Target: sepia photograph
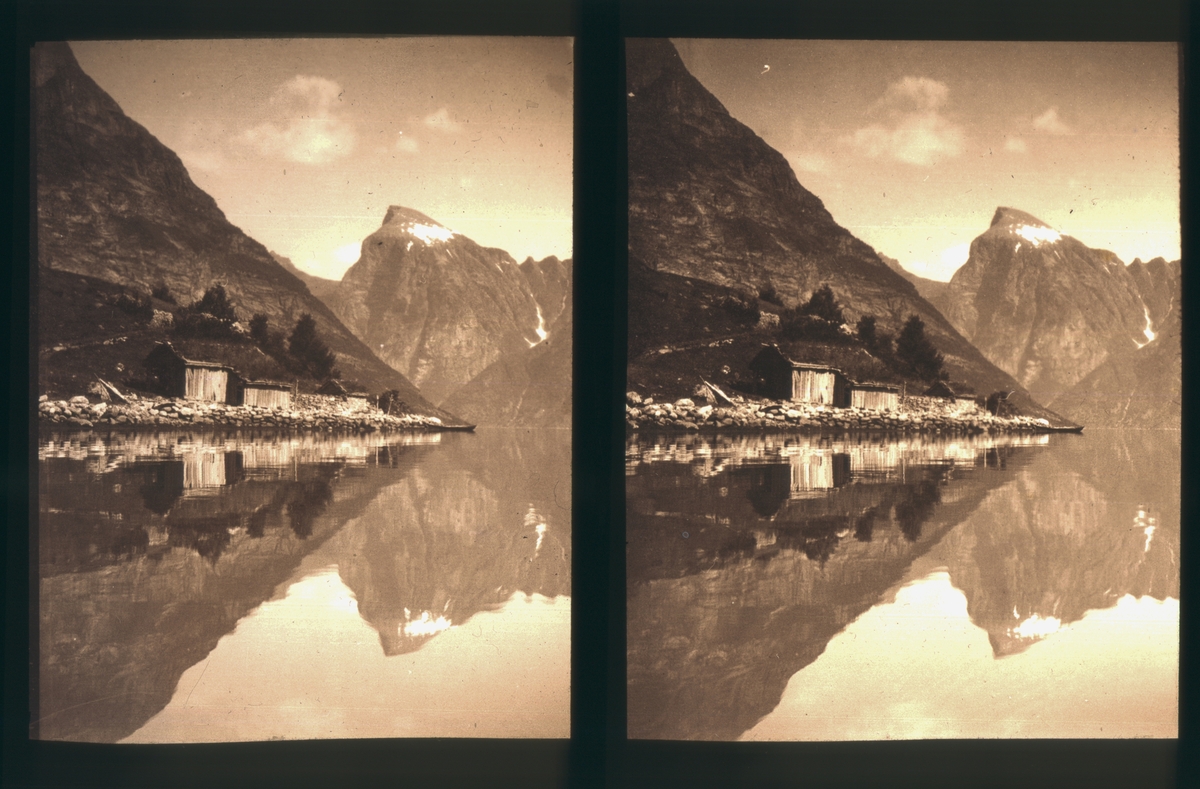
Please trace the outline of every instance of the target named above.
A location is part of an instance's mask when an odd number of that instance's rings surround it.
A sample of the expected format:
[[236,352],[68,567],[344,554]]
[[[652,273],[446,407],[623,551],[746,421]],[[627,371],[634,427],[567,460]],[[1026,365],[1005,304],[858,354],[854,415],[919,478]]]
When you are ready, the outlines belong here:
[[1181,409],[1180,51],[1175,43],[668,39],[625,40],[628,165],[628,321],[625,413],[627,726],[631,740],[812,741],[1177,738],[1179,726]]
[[41,41],[31,48],[32,356],[36,356],[36,499],[31,502],[31,739],[94,743],[175,743],[357,738],[565,738],[571,735],[573,38],[412,37],[376,38]]

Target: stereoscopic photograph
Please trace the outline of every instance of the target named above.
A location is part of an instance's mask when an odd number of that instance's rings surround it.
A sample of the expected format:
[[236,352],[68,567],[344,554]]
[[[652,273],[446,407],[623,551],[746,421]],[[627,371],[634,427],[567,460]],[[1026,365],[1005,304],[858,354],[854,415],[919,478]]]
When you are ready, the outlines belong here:
[[1179,54],[1176,44],[634,39],[625,40],[628,147],[628,357],[625,411],[628,735],[637,740],[771,741],[1020,738],[1173,738],[1178,736],[1181,436]]
[[563,738],[570,736],[573,42],[570,38],[439,38],[48,41],[32,48],[33,293],[36,364],[36,499],[32,510],[32,738],[103,743],[173,743],[393,737]]

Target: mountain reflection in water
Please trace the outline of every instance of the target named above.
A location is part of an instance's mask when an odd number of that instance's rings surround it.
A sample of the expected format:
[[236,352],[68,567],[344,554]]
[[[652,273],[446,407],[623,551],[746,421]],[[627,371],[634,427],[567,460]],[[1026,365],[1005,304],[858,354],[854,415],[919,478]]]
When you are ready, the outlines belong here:
[[[567,736],[570,590],[570,445],[567,431],[494,431],[475,434],[297,435],[248,431],[179,431],[43,435],[39,445],[39,661],[34,737],[110,743],[132,735],[182,691],[181,675],[217,654],[235,654],[245,632],[264,634],[261,615],[329,570],[353,605],[333,606],[348,620],[330,630],[360,627],[372,636],[360,660],[381,660],[372,673],[335,657],[319,626],[298,641],[287,620],[274,619],[274,642],[292,644],[287,655],[227,674],[277,683],[286,662],[307,665],[307,685],[327,692],[301,715],[293,708],[265,727],[247,712],[240,724],[222,728],[223,739],[313,736]],[[542,689],[523,682],[524,696],[508,698],[507,716],[488,712],[491,702],[454,696],[458,718],[444,712],[432,723],[401,714],[406,698],[378,694],[389,684],[376,678],[390,656],[423,652],[444,637],[459,645],[439,652],[440,681],[426,673],[426,683],[448,682],[480,667],[486,649],[490,674],[500,681],[536,665]],[[515,653],[485,639],[472,644],[452,636],[482,617],[489,622],[543,621],[545,632]],[[375,694],[388,714],[329,718],[345,702],[333,687]],[[212,739],[212,726],[174,714],[174,728],[134,739],[176,741]],[[476,687],[477,699],[493,691]]]
[[[1107,736],[1120,729],[1104,718],[1115,706],[1092,705],[1090,716],[1033,721],[1036,693],[1082,710],[1084,700],[1070,695],[1099,684],[1128,685],[1127,700],[1154,684],[1153,698],[1167,702],[1159,717],[1133,734],[1156,737],[1174,726],[1175,664],[1159,665],[1178,648],[1172,630],[1154,626],[1154,645],[1117,628],[1102,609],[1142,610],[1160,625],[1178,595],[1179,443],[1178,432],[1100,432],[1082,436],[916,437],[899,440],[853,433],[837,439],[794,435],[641,437],[627,445],[629,734],[636,738],[733,740],[743,736],[776,739],[871,739],[946,736]],[[945,661],[907,647],[924,642],[903,637],[919,624],[957,619],[954,594],[962,598],[962,623],[984,641],[988,671],[958,671],[954,705],[921,705],[922,694],[946,686]],[[1005,710],[1013,716],[1029,711],[1030,725],[993,725],[995,710],[984,701],[1018,676],[1028,704]],[[1068,645],[1087,641],[1080,633],[1106,633],[1125,662],[1100,658],[1082,665]],[[1113,671],[1156,660],[1137,684]],[[1083,673],[1088,682],[1056,683],[1050,653],[1059,655],[1058,677]],[[866,622],[892,622],[867,639]],[[908,618],[884,616],[902,602]]]

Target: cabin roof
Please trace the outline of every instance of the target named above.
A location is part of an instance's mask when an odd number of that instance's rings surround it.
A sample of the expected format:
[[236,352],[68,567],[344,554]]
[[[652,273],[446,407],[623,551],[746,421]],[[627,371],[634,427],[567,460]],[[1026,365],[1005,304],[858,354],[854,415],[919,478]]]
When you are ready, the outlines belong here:
[[801,362],[792,359],[786,354],[775,344],[763,344],[762,348],[755,357],[756,359],[769,352],[777,355],[786,362],[794,369],[810,370],[812,371],[833,373],[845,376],[844,372],[838,368],[827,365],[813,363]]
[[185,366],[198,368],[222,370],[229,372],[236,372],[233,367],[222,363],[215,362],[211,362],[189,359],[181,353],[169,342],[164,342],[158,344],[150,353],[150,355],[162,353],[167,353],[173,356],[183,363]]
[[291,390],[293,385],[287,383],[264,380],[243,380],[243,386],[257,388]]
[[861,390],[881,391],[899,393],[901,388],[897,385],[883,382],[864,381],[862,382],[851,382],[851,388]]
[[365,397],[369,396],[367,392],[360,390],[350,390],[340,381],[332,379],[321,386],[316,392],[320,394],[349,396],[358,397]]

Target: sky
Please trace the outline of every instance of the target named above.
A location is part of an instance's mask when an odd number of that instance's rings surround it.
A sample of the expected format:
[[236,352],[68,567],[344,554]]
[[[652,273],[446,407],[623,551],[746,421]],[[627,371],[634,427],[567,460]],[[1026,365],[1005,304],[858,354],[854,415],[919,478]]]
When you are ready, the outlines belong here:
[[482,245],[506,250],[516,259],[572,256],[573,42],[568,38],[427,38],[70,42],[81,67],[133,118],[179,155],[194,182],[213,197],[231,223],[307,272],[336,280],[357,260],[362,240],[380,227],[389,204],[413,208]]
[[838,223],[915,274],[945,282],[966,259],[970,241],[987,230],[997,206],[1023,210],[1092,247],[1111,250],[1123,260],[1180,259],[1178,59],[1175,43],[809,41],[681,39],[674,42],[690,72],[739,119],[787,158],[802,185],[821,199]]

